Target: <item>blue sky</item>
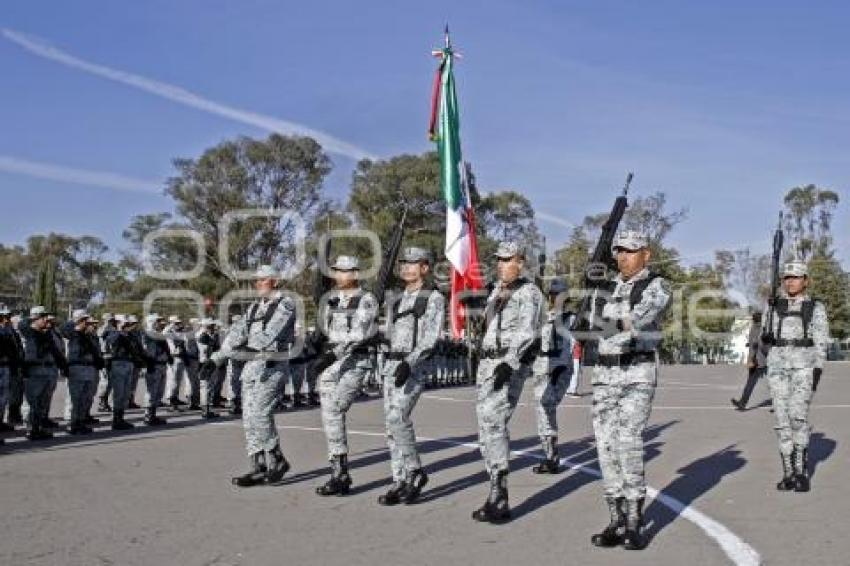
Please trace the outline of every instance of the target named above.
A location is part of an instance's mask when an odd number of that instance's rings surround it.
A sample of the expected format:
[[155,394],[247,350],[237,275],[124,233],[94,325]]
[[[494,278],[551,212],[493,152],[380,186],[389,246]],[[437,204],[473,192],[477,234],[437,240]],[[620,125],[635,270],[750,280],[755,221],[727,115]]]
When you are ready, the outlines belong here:
[[[430,85],[435,63],[429,51],[439,44],[444,23],[449,21],[455,44],[464,56],[457,68],[465,157],[472,161],[482,189],[516,189],[528,195],[540,215],[539,222],[552,247],[566,238],[570,224],[608,208],[627,171],[635,170],[634,195],[665,191],[673,207],[688,206],[689,218],[670,235],[688,262],[709,261],[715,249],[747,247],[766,252],[785,189],[810,182],[839,191],[843,200],[834,223],[843,261],[848,266],[850,178],[850,37],[846,32],[850,6],[841,2],[567,2],[286,2],[266,0],[218,1],[30,1],[5,1],[0,17],[0,68],[3,78],[3,103],[0,107],[0,186],[6,213],[0,229],[0,243],[22,243],[29,234],[51,231],[98,235],[115,247],[132,214],[170,209],[160,190],[174,157],[195,156],[216,142],[239,135],[266,136],[265,126],[289,122],[317,130],[350,149],[331,156],[336,166],[328,187],[329,194],[344,197],[357,151],[383,157],[432,149],[426,137]],[[20,43],[54,47],[80,60],[180,88],[226,108],[221,111],[193,107],[40,55]]]

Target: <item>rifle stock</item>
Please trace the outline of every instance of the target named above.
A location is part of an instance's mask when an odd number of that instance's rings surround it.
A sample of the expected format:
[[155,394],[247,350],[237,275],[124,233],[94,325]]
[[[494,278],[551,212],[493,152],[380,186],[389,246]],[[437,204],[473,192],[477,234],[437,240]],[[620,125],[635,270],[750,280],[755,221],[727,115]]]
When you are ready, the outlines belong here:
[[766,325],[762,337],[764,343],[770,345],[774,343],[773,326],[775,305],[778,297],[780,281],[780,266],[782,250],[784,243],[784,233],[782,229],[783,213],[780,211],[777,229],[774,233],[773,242],[771,285],[770,295],[768,301],[768,311],[766,314]]

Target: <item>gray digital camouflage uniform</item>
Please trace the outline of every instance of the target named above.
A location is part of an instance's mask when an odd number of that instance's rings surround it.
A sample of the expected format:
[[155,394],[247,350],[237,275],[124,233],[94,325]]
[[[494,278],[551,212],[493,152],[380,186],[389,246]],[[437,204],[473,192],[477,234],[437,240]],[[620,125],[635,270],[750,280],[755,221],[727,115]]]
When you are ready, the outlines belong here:
[[[319,376],[319,388],[321,400],[321,414],[327,445],[329,459],[348,454],[346,426],[346,413],[359,393],[363,381],[373,368],[371,357],[360,345],[375,332],[374,326],[378,307],[376,299],[371,293],[357,289],[355,293],[332,291],[328,303],[323,310],[322,318],[329,345],[337,359]],[[353,301],[358,301],[356,310],[350,307]]]
[[[479,431],[479,443],[486,470],[492,477],[499,472],[508,472],[510,456],[508,423],[519,399],[533,359],[522,359],[530,353],[533,355],[544,317],[544,299],[540,290],[530,281],[522,279],[514,282],[510,289],[500,284],[496,286],[488,298],[485,314],[487,321],[481,348],[481,357],[477,372],[477,401],[476,408]],[[502,363],[508,364],[512,370],[509,382],[498,390],[494,388],[494,370]]]
[[[388,324],[387,335],[390,345],[382,371],[386,428],[393,480],[399,482],[408,480],[411,472],[421,469],[422,465],[416,447],[416,441],[411,414],[433,370],[431,355],[443,328],[445,300],[437,290],[420,290],[411,292],[405,291],[397,298],[397,305],[391,314],[393,320]],[[396,387],[394,374],[401,362],[406,362],[411,368],[410,376],[403,385]],[[418,296],[427,296],[426,309],[421,313],[413,312]]]
[[24,393],[29,409],[27,417],[27,427],[29,431],[40,431],[49,410],[50,388],[56,382],[58,375],[57,360],[52,350],[51,343],[53,338],[51,330],[39,331],[30,327],[30,320],[24,319],[21,323],[19,328],[24,354]]
[[84,331],[79,331],[71,327],[65,331],[66,347],[66,354],[69,364],[69,368],[67,384],[70,402],[70,422],[72,427],[83,425],[88,413],[88,400],[92,396],[97,383],[99,359],[99,346],[96,336]]
[[[807,337],[811,339],[811,345],[803,346],[776,344],[770,348],[767,358],[767,376],[772,398],[780,451],[783,457],[789,457],[795,449],[804,449],[808,447],[810,434],[809,409],[812,397],[813,368],[823,368],[829,337],[829,330],[826,309],[821,302],[815,301]],[[800,315],[803,302],[811,299],[806,294],[790,300],[783,291],[782,300],[788,300],[788,316],[783,317],[773,313],[773,334],[777,340],[804,340],[803,322]],[[770,317],[764,315],[763,321],[766,328]]]
[[161,406],[166,382],[166,368],[172,359],[166,339],[154,329],[150,321],[143,336],[143,344],[147,357],[147,369],[145,375],[146,393],[145,406],[150,412]]
[[671,293],[667,283],[662,277],[654,277],[635,304],[630,305],[630,295],[635,284],[649,277],[651,273],[646,268],[626,282],[618,275],[613,293],[604,306],[602,316],[610,321],[631,320],[631,330],[621,331],[599,339],[599,356],[643,354],[650,358],[637,363],[615,364],[608,367],[601,363],[593,369],[593,402],[592,417],[600,466],[603,476],[604,490],[606,498],[624,498],[631,501],[643,499],[646,492],[643,455],[643,432],[649,418],[657,381],[657,368],[656,351],[661,339],[661,319],[670,301]]
[[[548,438],[558,437],[557,408],[563,398],[570,383],[572,368],[572,355],[569,339],[558,332],[558,325],[564,333],[563,321],[557,321],[557,313],[550,311],[541,330],[540,341],[540,351],[533,364],[532,369],[538,435],[545,446]],[[553,382],[553,377],[557,372],[557,378]]]
[[286,354],[294,337],[295,303],[291,297],[277,293],[270,297],[256,301],[248,308],[247,315],[232,324],[224,339],[220,350],[212,354],[212,359],[221,368],[228,358],[245,360],[241,374],[243,422],[246,439],[246,450],[249,456],[262,452],[270,452],[279,446],[280,441],[274,420],[274,410],[277,399],[276,394],[279,382],[288,372]]

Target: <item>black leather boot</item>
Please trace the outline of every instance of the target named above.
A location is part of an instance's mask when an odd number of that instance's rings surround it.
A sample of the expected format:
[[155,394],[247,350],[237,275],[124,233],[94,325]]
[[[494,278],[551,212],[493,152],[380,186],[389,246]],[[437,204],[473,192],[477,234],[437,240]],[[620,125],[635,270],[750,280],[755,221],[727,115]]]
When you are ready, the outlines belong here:
[[383,506],[392,506],[401,503],[401,494],[404,490],[406,486],[405,481],[398,481],[393,483],[393,484],[385,494],[383,494],[378,497],[378,503]]
[[229,410],[230,415],[242,415],[242,405],[240,397],[235,397]]
[[609,510],[610,520],[609,524],[599,533],[592,535],[591,540],[592,544],[598,547],[613,547],[623,543],[623,534],[626,520],[624,506],[626,501],[622,498],[607,497],[606,501]]
[[636,500],[626,500],[626,520],[625,531],[623,537],[623,547],[628,550],[641,550],[645,548],[647,542],[643,533],[643,512],[644,498]]
[[507,477],[508,473],[507,469],[491,474],[490,490],[488,497],[483,506],[472,513],[472,518],[477,521],[498,524],[509,520],[511,516],[508,500]]
[[352,480],[348,472],[347,455],[334,456],[331,462],[332,466],[332,474],[330,479],[322,486],[316,488],[316,493],[322,496],[344,495],[349,492]]
[[241,487],[248,487],[258,485],[264,483],[267,471],[265,463],[264,451],[260,451],[249,456],[249,471],[245,474],[231,478],[232,484]]
[[144,418],[144,422],[150,426],[159,426],[164,425],[168,422],[164,419],[156,416],[156,408],[151,407],[147,409],[146,414]]
[[560,472],[560,464],[557,449],[557,437],[548,437],[542,442],[542,446],[546,459],[532,468],[533,473],[538,474],[556,474]]
[[290,465],[284,456],[278,444],[272,450],[268,452],[267,461],[268,462],[266,476],[266,481],[271,484],[273,484],[281,481],[290,468]]
[[111,412],[113,408],[109,405],[107,397],[101,397],[98,399],[100,399],[98,407],[98,411],[103,412]]
[[783,476],[776,486],[777,490],[782,491],[789,491],[795,489],[795,483],[793,463],[795,456],[794,451],[791,455],[781,454],[781,458],[783,471]]
[[319,406],[320,404],[320,397],[318,393],[316,392],[309,392],[308,395],[308,404],[311,406]]
[[112,427],[111,425],[112,430],[130,430],[135,428],[133,424],[128,422],[124,418],[124,411],[117,409],[113,411]]
[[424,486],[428,483],[428,476],[423,470],[419,469],[411,472],[407,480],[404,485],[404,489],[400,495],[405,504],[412,504],[418,499]]
[[202,409],[201,416],[204,419],[214,419],[219,417],[219,414],[215,412],[211,409],[210,405],[204,405]]
[[810,479],[808,461],[808,448],[795,448],[796,458],[794,462],[794,491],[799,492],[806,492],[810,491]]

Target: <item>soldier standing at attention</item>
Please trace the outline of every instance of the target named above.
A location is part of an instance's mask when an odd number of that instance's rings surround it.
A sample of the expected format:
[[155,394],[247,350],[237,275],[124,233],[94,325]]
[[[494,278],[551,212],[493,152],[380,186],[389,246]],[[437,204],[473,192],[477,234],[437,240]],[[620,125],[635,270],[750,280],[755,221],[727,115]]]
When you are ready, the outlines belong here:
[[767,358],[767,378],[772,397],[783,470],[783,476],[776,488],[781,491],[807,492],[810,488],[808,457],[810,430],[808,419],[815,373],[822,370],[829,339],[829,331],[826,310],[823,304],[806,294],[809,283],[808,270],[805,263],[795,261],[785,264],[782,275],[782,294],[768,307],[774,311],[765,318],[765,341],[771,346]]
[[557,474],[560,470],[560,465],[557,447],[558,438],[557,409],[567,391],[572,371],[572,351],[569,338],[566,334],[568,326],[567,314],[557,310],[557,299],[559,294],[567,291],[566,285],[561,279],[554,279],[549,286],[549,311],[541,331],[541,341],[540,350],[532,366],[537,426],[542,448],[546,459],[532,468],[535,474]]
[[606,327],[599,339],[598,355],[592,376],[593,396],[592,418],[600,467],[603,476],[604,492],[610,515],[610,523],[602,532],[591,536],[595,546],[608,547],[622,544],[626,549],[639,550],[646,546],[642,531],[645,492],[643,432],[649,418],[657,381],[657,349],[661,339],[661,319],[671,297],[668,282],[647,268],[651,255],[646,236],[639,232],[623,231],[614,240],[612,248],[619,274],[614,281],[613,292],[605,300],[601,315]]
[[70,421],[68,432],[73,435],[80,434],[89,434],[93,431],[86,423],[88,398],[93,398],[93,391],[96,387],[99,371],[105,368],[97,337],[89,328],[97,323],[85,310],[79,309],[72,312],[72,321],[64,329],[67,357],[69,366],[68,379],[68,390],[70,406]]
[[382,370],[387,441],[390,452],[393,484],[386,494],[380,496],[378,502],[383,505],[395,505],[402,502],[410,504],[417,499],[428,480],[421,463],[417,449],[411,414],[427,382],[433,373],[432,354],[443,327],[445,300],[438,291],[423,287],[431,266],[430,254],[422,248],[410,247],[404,250],[399,262],[400,279],[405,283],[405,290],[389,304],[394,305],[388,315],[387,334],[390,344]]
[[321,414],[332,471],[330,479],[316,490],[320,496],[345,495],[349,491],[352,481],[348,471],[348,448],[346,428],[346,413],[359,394],[364,380],[372,370],[371,356],[364,342],[374,335],[378,304],[374,295],[361,289],[359,281],[359,262],[356,257],[342,255],[337,257],[332,267],[336,286],[319,312],[320,329],[327,334],[328,342],[325,350],[316,361],[313,370],[319,374],[319,386],[321,398]]
[[44,422],[49,410],[50,388],[57,381],[59,368],[66,373],[67,363],[63,353],[59,350],[49,327],[47,310],[42,306],[35,306],[30,309],[29,318],[22,320],[19,326],[24,355],[25,396],[29,407],[26,436],[30,441],[52,438],[52,434],[45,429]]
[[166,424],[166,420],[157,416],[157,408],[161,406],[166,380],[166,369],[173,361],[167,342],[162,333],[165,326],[165,319],[157,314],[150,314],[146,319],[146,328],[143,337],[143,342],[147,363],[147,370],[145,375],[146,391],[146,413],[143,421],[150,426],[157,426]]
[[479,443],[486,470],[490,478],[490,492],[483,506],[472,513],[473,520],[484,522],[498,523],[510,519],[507,484],[510,453],[508,423],[519,399],[526,378],[530,372],[530,367],[539,349],[539,336],[544,314],[544,299],[540,290],[528,279],[521,275],[526,262],[524,251],[517,242],[505,241],[499,243],[496,255],[499,281],[489,296],[485,310],[485,328],[477,373],[477,417],[479,429]]
[[[243,422],[250,470],[245,474],[232,478],[232,484],[242,487],[254,486],[266,482],[271,484],[279,482],[290,467],[280,447],[280,439],[274,422],[274,409],[277,399],[278,384],[288,372],[286,354],[293,339],[296,314],[294,300],[278,291],[279,274],[271,265],[261,265],[256,272],[255,290],[259,296],[249,307],[246,315],[230,327],[221,345],[221,349],[211,354],[211,362],[221,369],[229,358],[238,357],[245,361],[241,375]],[[199,336],[199,345],[203,343]]]

